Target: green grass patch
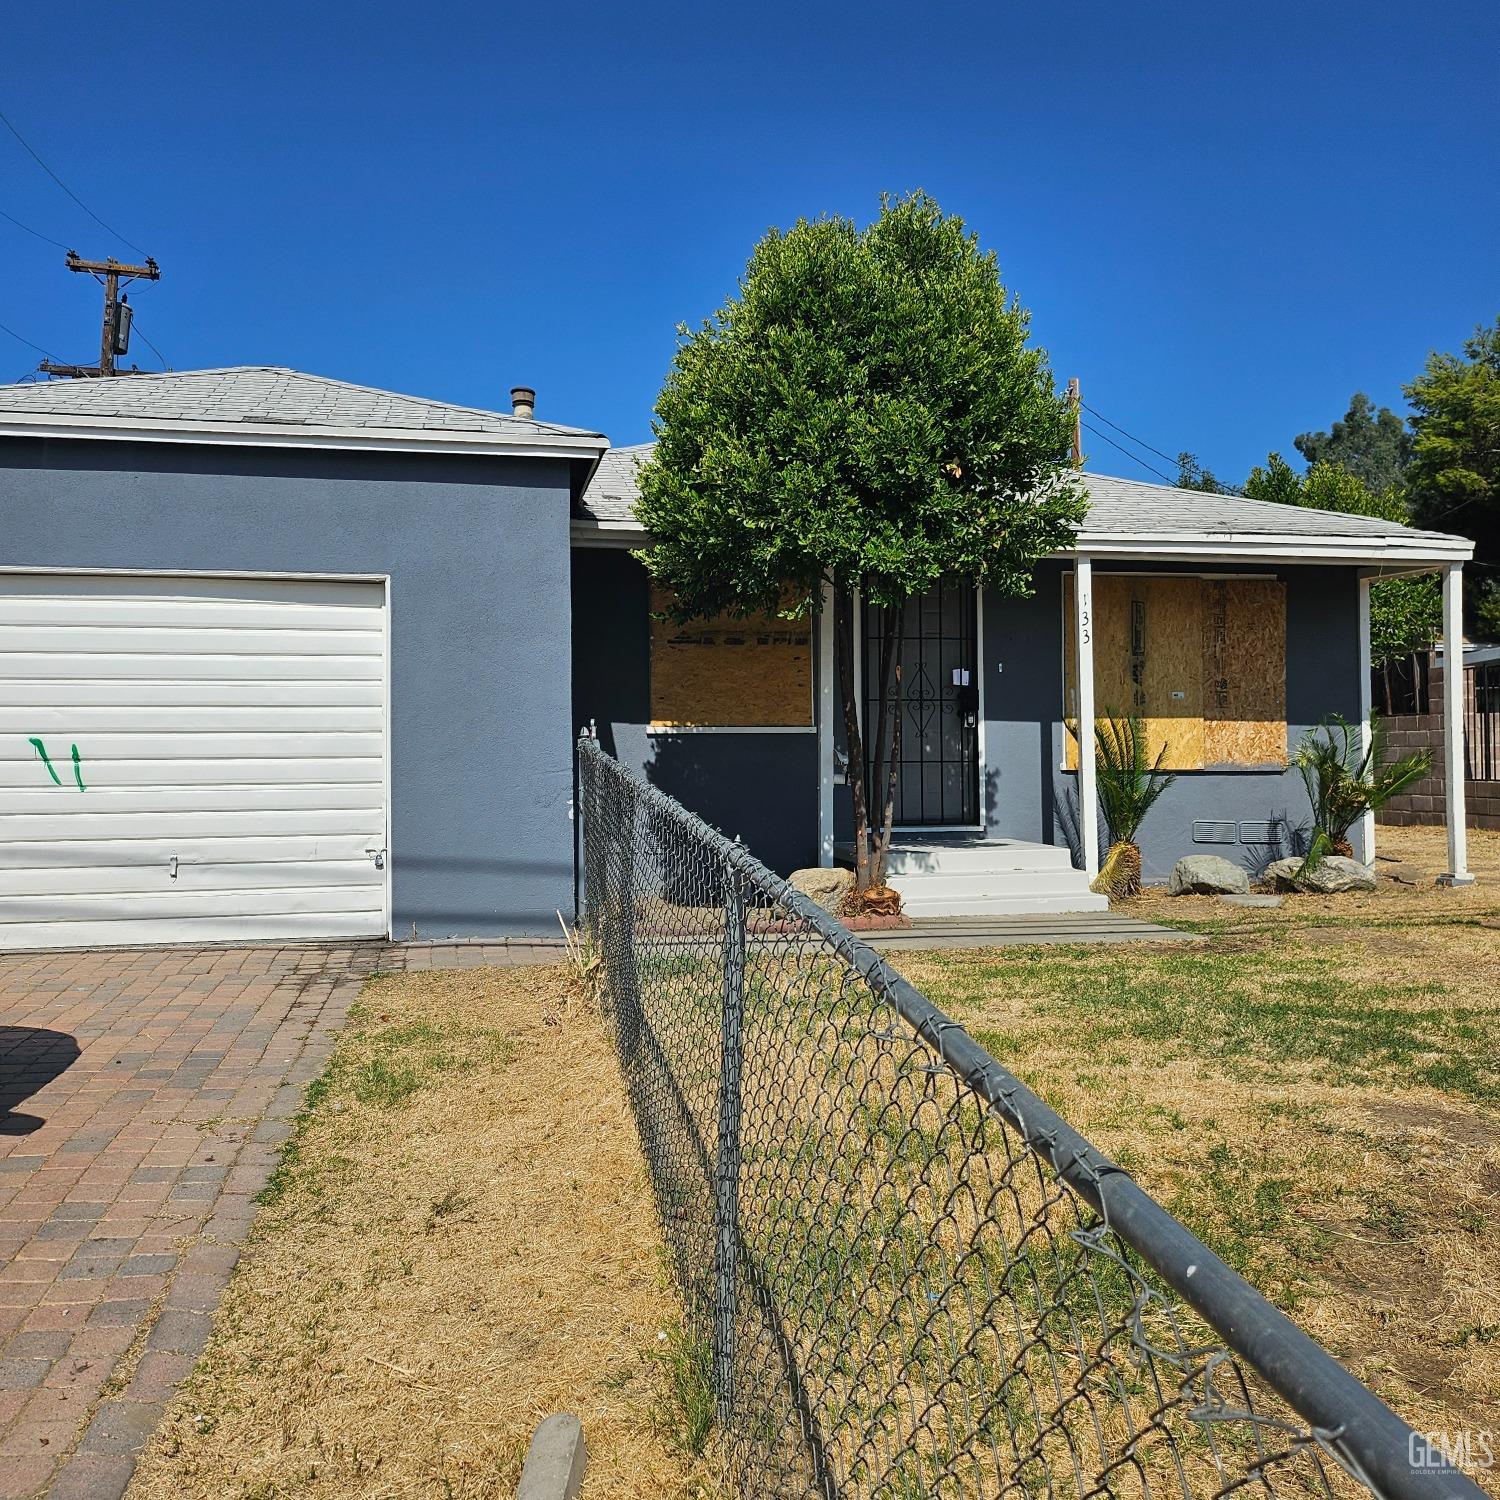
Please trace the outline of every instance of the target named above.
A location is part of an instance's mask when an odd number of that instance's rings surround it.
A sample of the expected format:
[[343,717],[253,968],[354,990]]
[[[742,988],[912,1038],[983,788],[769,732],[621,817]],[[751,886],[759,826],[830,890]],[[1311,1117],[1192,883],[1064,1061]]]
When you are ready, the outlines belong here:
[[[1308,1064],[1330,1081],[1394,1080],[1423,1083],[1465,1099],[1500,1101],[1500,1053],[1490,1044],[1496,1017],[1459,1001],[1454,989],[1440,981],[1372,984],[1338,950],[1316,951],[1281,946],[1256,952],[1201,950],[1163,953],[1129,948],[1104,954],[1084,949],[1021,949],[994,960],[927,958],[926,990],[939,1005],[971,1014],[978,1008],[976,1037],[1003,1060],[1023,1043],[1062,1028],[1075,1038],[1079,1064],[1108,1062],[1122,1043],[1147,1043],[1170,1055],[1194,1055],[1223,1064],[1251,1064],[1263,1078],[1265,1063]],[[984,1027],[985,1002],[1024,994],[1033,1023],[1022,1028],[1007,1014],[1003,1031]]]
[[716,1396],[713,1383],[712,1350],[708,1340],[677,1327],[667,1329],[659,1357],[667,1377],[665,1394],[659,1406],[658,1417],[667,1438],[681,1451],[695,1458],[703,1454],[717,1421]]
[[[362,1002],[351,1008],[348,1028],[324,1071],[310,1084],[280,1158],[258,1200],[262,1205],[274,1204],[307,1175],[303,1141],[314,1118],[332,1118],[353,1105],[379,1111],[400,1110],[446,1075],[477,1068],[499,1066],[511,1060],[514,1048],[499,1030],[424,1020],[396,1023],[382,1022],[368,1004]],[[325,1178],[342,1164],[352,1170],[353,1163],[344,1163],[332,1147],[324,1144],[319,1173]]]

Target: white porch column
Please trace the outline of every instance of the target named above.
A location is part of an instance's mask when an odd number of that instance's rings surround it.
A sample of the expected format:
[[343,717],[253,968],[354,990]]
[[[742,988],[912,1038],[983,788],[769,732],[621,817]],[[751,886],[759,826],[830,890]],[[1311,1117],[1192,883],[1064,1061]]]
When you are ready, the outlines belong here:
[[818,675],[817,721],[817,750],[819,767],[818,814],[819,865],[830,869],[834,863],[834,736],[835,672],[834,593],[832,583],[825,579],[816,620]]
[[1092,879],[1099,871],[1099,845],[1096,773],[1094,667],[1092,619],[1092,563],[1088,556],[1078,556],[1074,571],[1074,620],[1077,690],[1078,770],[1079,831],[1085,870]]
[[1443,736],[1445,787],[1445,813],[1448,844],[1449,870],[1440,877],[1440,884],[1469,885],[1475,881],[1467,866],[1466,796],[1464,738],[1464,674],[1462,600],[1462,564],[1446,564],[1443,575],[1444,667],[1443,698]]
[[[1358,645],[1360,668],[1360,746],[1362,756],[1368,753],[1371,737],[1372,694],[1371,683],[1371,578],[1362,576],[1358,579]],[[1374,810],[1368,810],[1361,816],[1361,857],[1366,864],[1372,864],[1375,857],[1376,823]]]

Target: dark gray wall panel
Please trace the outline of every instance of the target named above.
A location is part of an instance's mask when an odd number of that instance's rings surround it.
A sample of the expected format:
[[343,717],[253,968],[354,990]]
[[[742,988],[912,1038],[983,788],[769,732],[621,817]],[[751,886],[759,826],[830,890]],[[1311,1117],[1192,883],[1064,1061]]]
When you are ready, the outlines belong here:
[[649,638],[649,595],[645,569],[624,550],[579,548],[573,553],[573,717],[580,726],[593,721],[605,749],[731,837],[740,836],[757,857],[782,874],[817,863],[817,736],[811,732],[650,733]]
[[0,512],[4,518],[2,563],[10,566],[391,575],[391,728],[393,925],[398,938],[554,933],[557,909],[572,910],[570,632],[567,461],[419,457],[90,442],[0,441]]

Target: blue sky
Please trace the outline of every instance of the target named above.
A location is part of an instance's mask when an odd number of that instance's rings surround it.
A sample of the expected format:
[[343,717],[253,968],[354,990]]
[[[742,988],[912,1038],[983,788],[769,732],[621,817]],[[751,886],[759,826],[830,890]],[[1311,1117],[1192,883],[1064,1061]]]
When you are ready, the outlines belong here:
[[[135,290],[139,326],[177,368],[268,362],[471,404],[503,406],[513,383],[537,386],[540,415],[642,440],[679,321],[698,321],[724,299],[762,230],[827,211],[868,219],[882,190],[925,189],[977,231],[1026,305],[1059,379],[1078,374],[1089,405],[1169,454],[1186,447],[1231,479],[1306,428],[1327,426],[1357,387],[1392,405],[1432,347],[1450,348],[1500,311],[1500,12],[1492,0],[1417,5],[1320,3],[828,4],[388,4],[144,4],[93,23],[58,5],[10,9],[0,107],[89,207],[160,261],[164,281]],[[62,270],[62,252],[0,220],[0,321],[66,360],[97,357],[98,288]],[[89,218],[0,130],[0,209],[86,255],[133,254]],[[0,333],[0,381],[21,377],[39,356]],[[1091,436],[1095,469],[1151,477]]]

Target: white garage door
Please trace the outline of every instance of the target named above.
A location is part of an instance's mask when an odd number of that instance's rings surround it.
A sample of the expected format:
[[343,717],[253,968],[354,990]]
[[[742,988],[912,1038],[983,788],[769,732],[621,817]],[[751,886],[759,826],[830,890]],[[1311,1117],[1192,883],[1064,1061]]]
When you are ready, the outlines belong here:
[[0,573],[0,949],[265,939],[386,935],[386,639],[383,583]]

